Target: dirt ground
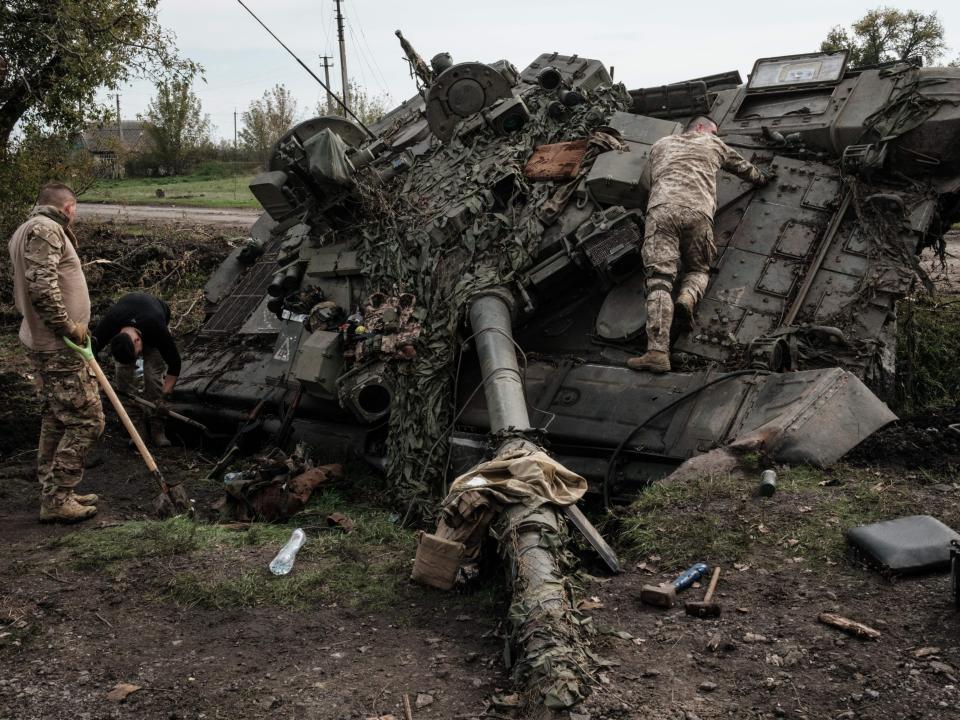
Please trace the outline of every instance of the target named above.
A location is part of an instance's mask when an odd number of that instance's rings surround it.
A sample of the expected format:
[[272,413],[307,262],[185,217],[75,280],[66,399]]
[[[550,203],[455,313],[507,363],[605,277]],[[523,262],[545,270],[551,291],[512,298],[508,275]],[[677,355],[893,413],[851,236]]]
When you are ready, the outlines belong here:
[[[102,496],[98,517],[80,527],[43,526],[36,522],[37,490],[31,466],[38,419],[24,359],[17,348],[10,314],[0,315],[4,361],[0,381],[0,601],[0,718],[327,719],[403,718],[402,696],[410,696],[414,718],[482,718],[492,695],[511,689],[501,638],[508,599],[495,564],[469,592],[445,593],[420,588],[407,581],[414,551],[414,532],[400,529],[390,508],[378,507],[378,480],[351,466],[346,484],[324,491],[299,520],[309,537],[290,576],[274,579],[265,568],[293,526],[219,527],[147,520],[154,492],[115,421],[108,423],[103,463],[88,470],[83,489]],[[597,671],[594,692],[582,707],[560,716],[575,720],[753,718],[960,718],[960,616],[952,607],[947,574],[888,579],[856,562],[846,551],[841,532],[856,523],[924,511],[960,528],[960,447],[946,426],[960,418],[953,409],[895,425],[831,471],[780,467],[780,489],[770,500],[754,497],[754,478],[706,479],[688,488],[653,488],[631,506],[606,517],[599,507],[587,509],[625,558],[626,572],[610,578],[582,546],[582,595],[596,628],[592,649],[610,663]],[[637,601],[641,585],[669,579],[677,568],[699,559],[723,568],[718,594],[724,609],[719,620],[690,619],[681,608],[664,611],[645,607]],[[218,485],[200,479],[216,459],[217,449],[176,445],[157,454],[165,474],[186,479],[199,507],[206,507],[218,496]],[[881,632],[879,640],[856,639],[816,621],[827,610],[867,623]],[[92,245],[105,260],[129,249],[116,227],[110,241]],[[335,509],[355,519],[353,533],[329,527],[324,518]],[[222,255],[231,232],[199,238]],[[122,700],[107,698],[120,682],[139,687]]]

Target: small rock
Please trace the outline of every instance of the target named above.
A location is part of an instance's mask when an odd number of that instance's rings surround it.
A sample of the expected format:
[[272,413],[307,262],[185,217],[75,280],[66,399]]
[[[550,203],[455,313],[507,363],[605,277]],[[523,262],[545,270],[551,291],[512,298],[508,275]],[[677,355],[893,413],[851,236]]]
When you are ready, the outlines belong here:
[[933,660],[928,663],[928,665],[934,672],[944,674],[949,674],[954,672],[954,668],[950,665],[941,661]]
[[913,652],[913,656],[917,658],[927,657],[928,656],[939,655],[941,651],[940,648],[933,646],[928,646],[919,648]]
[[569,713],[569,720],[591,720],[591,716],[587,714],[573,713]]
[[848,710],[841,713],[836,716],[836,720],[852,720],[856,716],[853,710]]
[[699,690],[703,692],[711,692],[715,691],[718,687],[716,683],[709,681],[705,681],[699,684]]
[[766,636],[759,634],[749,632],[744,635],[743,641],[747,643],[758,643],[767,642]]
[[873,699],[877,699],[880,697],[880,693],[878,691],[871,689],[865,689],[865,694]]
[[433,704],[434,700],[433,696],[429,694],[423,693],[418,693],[416,698],[415,703],[417,709],[421,709],[430,705]]
[[476,688],[480,688],[483,684],[483,682],[480,678],[476,677],[475,677],[471,679],[471,685]]
[[641,672],[641,676],[647,678],[658,677],[661,673],[661,671],[657,669],[647,669]]

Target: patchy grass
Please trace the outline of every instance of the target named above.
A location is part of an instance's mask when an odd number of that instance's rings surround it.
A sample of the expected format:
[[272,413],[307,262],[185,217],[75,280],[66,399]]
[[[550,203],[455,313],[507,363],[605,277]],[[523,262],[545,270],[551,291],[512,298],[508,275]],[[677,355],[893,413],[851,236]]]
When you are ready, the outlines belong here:
[[[842,465],[827,471],[805,466],[784,469],[779,473],[777,494],[767,499],[755,495],[755,480],[728,476],[699,478],[687,484],[671,483],[656,484],[644,492],[619,520],[621,549],[627,557],[638,559],[658,555],[661,568],[673,570],[702,559],[718,564],[744,563],[769,566],[787,561],[802,561],[821,569],[842,562],[848,550],[843,532],[855,526],[901,516],[929,512],[928,497],[920,486],[926,482],[937,482],[938,477],[908,478]],[[960,519],[959,505],[951,500],[938,509],[938,515],[950,525]]]
[[[50,546],[54,548],[64,548],[70,551],[72,566],[82,570],[107,569],[119,561],[182,556],[204,549],[212,549],[219,545],[239,545],[248,543],[247,535],[254,531],[238,532],[214,525],[199,524],[181,517],[160,521],[130,521],[114,527],[81,530],[51,541]],[[256,537],[259,543],[273,540],[284,532],[271,533],[258,529]]]
[[[271,605],[303,607],[334,601],[343,606],[381,609],[394,604],[408,583],[409,561],[415,550],[414,532],[400,528],[390,513],[368,506],[348,506],[340,492],[328,489],[318,495],[306,511],[297,516],[296,523],[308,533],[308,540],[298,554],[297,565],[289,576],[276,578],[265,568],[242,568],[213,576],[189,572],[176,575],[166,584],[165,597],[181,605],[221,609],[225,607]],[[350,534],[327,526],[325,516],[334,511],[344,512],[356,525]],[[278,526],[255,526],[246,533],[246,540],[256,545],[263,528],[278,530]],[[273,543],[279,548],[294,526],[282,526],[282,538]]]
[[[210,567],[202,571],[172,572],[159,563],[156,568],[160,598],[185,606],[217,609],[269,605],[304,607],[333,602],[350,607],[383,608],[393,604],[408,583],[409,563],[416,549],[414,532],[400,528],[391,515],[368,505],[351,505],[337,490],[328,490],[317,495],[308,508],[287,525],[254,524],[241,532],[224,526],[197,524],[181,517],[162,521],[136,521],[109,528],[80,530],[51,542],[49,546],[68,550],[71,565],[79,570],[113,572],[126,562],[191,555],[193,567]],[[237,551],[251,547],[268,547],[279,550],[295,527],[303,527],[309,538],[298,555],[296,569],[287,577],[271,576],[261,553],[254,555]],[[352,519],[356,526],[350,534],[328,526],[326,516],[338,510]]]
[[901,301],[898,305],[897,372],[896,384],[898,409],[905,414],[912,414],[935,408],[956,405],[960,399],[960,375],[957,371],[956,359],[960,354],[960,298],[921,295]]
[[[230,208],[260,208],[248,187],[253,178],[252,173],[219,178],[216,174],[196,173],[192,175],[157,178],[128,178],[98,181],[79,198],[83,202],[99,202],[141,205],[179,205],[197,207]],[[157,197],[157,189],[164,191],[164,197]]]

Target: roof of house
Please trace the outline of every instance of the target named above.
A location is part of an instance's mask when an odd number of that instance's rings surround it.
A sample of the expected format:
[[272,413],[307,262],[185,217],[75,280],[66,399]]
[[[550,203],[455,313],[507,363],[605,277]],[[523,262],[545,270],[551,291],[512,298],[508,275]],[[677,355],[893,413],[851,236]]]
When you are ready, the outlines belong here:
[[81,143],[84,148],[93,153],[107,153],[116,152],[119,142],[124,151],[129,152],[141,149],[147,138],[146,123],[136,120],[122,120],[119,127],[122,132],[118,132],[117,123],[91,126],[85,129],[81,135]]

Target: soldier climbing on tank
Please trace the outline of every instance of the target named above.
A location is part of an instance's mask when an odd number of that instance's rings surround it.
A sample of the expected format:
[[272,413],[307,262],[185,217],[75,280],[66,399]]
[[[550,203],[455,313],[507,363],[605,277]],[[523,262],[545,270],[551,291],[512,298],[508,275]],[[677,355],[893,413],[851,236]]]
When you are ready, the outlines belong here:
[[[678,322],[689,328],[697,305],[707,288],[710,267],[716,252],[713,235],[713,219],[716,207],[717,172],[722,169],[758,186],[768,183],[773,175],[754,166],[716,136],[717,124],[707,116],[692,119],[683,134],[667,136],[654,143],[650,155],[651,189],[647,209],[642,257],[646,276],[647,350],[642,356],[629,359],[627,363],[631,369],[658,372],[670,372],[670,331],[675,313]],[[683,270],[677,299],[674,305],[672,294],[680,265]]]
[[174,387],[181,370],[181,358],[175,342],[169,330],[170,310],[166,303],[148,294],[135,292],[123,296],[111,307],[97,325],[93,334],[94,351],[98,352],[108,344],[115,361],[118,390],[127,393],[135,392],[136,360],[143,357],[143,375],[144,397],[158,408],[146,417],[151,440],[156,447],[171,446],[165,432],[167,400]]

